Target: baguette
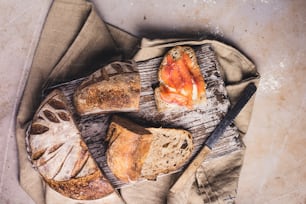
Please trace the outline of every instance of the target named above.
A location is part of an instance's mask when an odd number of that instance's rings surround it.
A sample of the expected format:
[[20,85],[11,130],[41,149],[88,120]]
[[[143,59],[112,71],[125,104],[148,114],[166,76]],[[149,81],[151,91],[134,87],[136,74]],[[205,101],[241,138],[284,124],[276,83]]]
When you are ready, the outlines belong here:
[[109,142],[107,153],[106,153],[108,165],[114,175],[120,180],[127,183],[143,179],[155,180],[159,174],[163,174],[170,173],[178,169],[190,158],[193,148],[192,135],[187,131],[178,129],[160,128],[144,128],[132,122],[122,118],[115,117],[112,121],[107,134],[107,139]]
[[73,97],[74,105],[77,111],[81,115],[85,115],[101,113],[117,112],[133,112],[139,110],[140,90],[140,75],[136,70],[135,63],[114,62],[104,67],[90,75],[87,79],[85,79],[77,89]]
[[84,141],[82,140],[81,135],[73,119],[65,98],[62,92],[58,90],[53,90],[46,98],[36,112],[29,130],[26,140],[29,157],[34,167],[39,173],[47,184],[56,191],[67,197],[79,200],[91,200],[101,198],[115,191],[109,181],[105,178],[92,157]]
[[159,112],[170,111],[174,111],[179,109],[188,110],[196,108],[199,105],[205,103],[206,99],[206,85],[199,66],[197,62],[196,55],[194,51],[191,47],[185,46],[176,46],[167,52],[163,59],[158,72],[158,79],[161,85],[154,90],[157,109]]

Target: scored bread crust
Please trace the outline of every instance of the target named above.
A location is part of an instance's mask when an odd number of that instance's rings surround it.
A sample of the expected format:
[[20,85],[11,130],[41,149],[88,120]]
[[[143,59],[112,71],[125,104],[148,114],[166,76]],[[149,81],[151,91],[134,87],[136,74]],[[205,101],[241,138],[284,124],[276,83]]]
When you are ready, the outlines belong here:
[[132,122],[122,118],[117,117],[112,120],[107,136],[109,143],[107,153],[106,152],[108,166],[112,172],[120,181],[127,182],[131,182],[136,181],[142,178],[153,180],[160,174],[169,173],[178,169],[190,158],[193,148],[192,135],[187,131],[179,129],[161,128],[144,128]]
[[28,155],[33,165],[37,170],[48,185],[58,192],[70,198],[81,200],[89,200],[101,198],[115,191],[110,183],[106,180],[91,155],[84,141],[82,140],[81,135],[73,119],[64,95],[60,90],[53,90],[41,104],[35,114],[26,139]]
[[[186,53],[189,57],[191,60],[191,67],[190,67],[194,72],[198,72],[201,73],[201,70],[198,64],[196,54],[193,49],[189,46],[175,46],[166,53],[163,59],[159,68],[158,75],[158,79],[160,83],[160,85],[164,85],[168,87],[167,83],[162,80],[161,72],[163,65],[164,67],[167,63],[167,56],[172,56],[172,57],[175,61],[181,58],[182,57],[182,53]],[[160,93],[160,87],[156,87],[154,91],[156,106],[157,104],[157,110],[160,112],[170,111],[181,110],[188,110],[188,108],[177,104],[175,103],[169,103],[163,100],[162,99]],[[206,101],[206,84],[204,80],[204,92],[195,99],[193,99],[193,108],[195,108],[200,105],[205,103]]]
[[106,153],[107,163],[112,172],[119,180],[127,183],[130,182],[137,181],[141,175],[141,171],[143,163],[147,156],[152,140],[152,135],[149,131],[142,127],[126,119],[117,116],[113,116],[112,121],[110,125],[107,133],[108,149]]
[[74,95],[73,101],[77,111],[80,115],[84,115],[100,113],[117,112],[115,111],[124,112],[133,112],[139,110],[140,90],[140,76],[136,68],[136,64],[134,63],[114,62],[100,69],[92,74],[86,79],[85,79],[77,89]]

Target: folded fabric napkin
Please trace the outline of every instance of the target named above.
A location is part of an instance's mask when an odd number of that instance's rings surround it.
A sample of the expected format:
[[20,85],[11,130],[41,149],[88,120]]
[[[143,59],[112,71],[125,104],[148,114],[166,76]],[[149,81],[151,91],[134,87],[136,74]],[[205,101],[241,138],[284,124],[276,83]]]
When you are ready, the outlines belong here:
[[[251,82],[258,83],[259,77],[255,65],[237,50],[220,42],[208,40],[169,39],[165,40],[154,40],[144,39],[140,40],[131,35],[103,22],[92,4],[83,0],[55,0],[48,14],[35,54],[28,79],[17,115],[16,136],[18,147],[20,169],[19,176],[20,184],[36,203],[80,203],[79,201],[64,197],[45,185],[38,173],[33,168],[27,157],[25,142],[25,135],[26,129],[42,99],[42,92],[45,87],[85,76],[98,68],[101,63],[105,64],[114,60],[132,59],[139,61],[163,55],[166,48],[181,44],[198,45],[209,43],[213,48],[221,67],[221,73],[224,80],[231,104],[235,102],[246,85]],[[234,199],[244,155],[244,147],[240,150],[211,161],[203,163],[196,173],[194,177],[186,187],[184,192],[176,195],[169,195],[169,189],[179,174],[161,177],[156,181],[143,182],[120,190],[120,194],[126,203],[144,203],[143,198],[147,198],[145,203],[166,203],[168,198],[168,203],[227,203]],[[254,99],[253,98],[234,121],[239,130],[241,137],[246,134],[251,115]],[[122,203],[121,198],[115,193],[101,199],[92,201],[82,201],[81,203]]]

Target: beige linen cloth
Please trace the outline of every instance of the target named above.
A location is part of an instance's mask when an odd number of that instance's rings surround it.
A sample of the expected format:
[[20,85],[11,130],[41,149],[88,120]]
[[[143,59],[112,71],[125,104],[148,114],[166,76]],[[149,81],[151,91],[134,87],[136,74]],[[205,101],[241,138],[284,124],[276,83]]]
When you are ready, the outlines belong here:
[[[98,15],[92,4],[83,0],[55,0],[50,10],[40,37],[19,109],[16,122],[16,137],[18,146],[20,170],[19,175],[20,184],[27,193],[31,196],[35,203],[41,204],[45,203],[49,204],[72,203],[76,204],[85,203],[91,204],[98,203],[122,203],[116,192],[104,198],[93,201],[78,201],[67,198],[49,188],[44,183],[37,172],[33,168],[27,157],[25,142],[25,131],[41,101],[42,90],[46,86],[68,81],[84,76],[98,68],[98,64],[123,59],[130,59],[136,53],[134,57],[136,61],[161,56],[166,48],[181,44],[192,44],[197,45],[205,43],[211,44],[222,67],[222,73],[231,103],[234,104],[244,87],[251,82],[259,83],[259,76],[253,63],[235,49],[219,42],[210,40],[190,41],[183,39],[153,40],[143,39],[140,45],[138,39],[110,25],[104,23]],[[204,162],[186,187],[184,192],[176,195],[169,195],[169,189],[179,174],[161,177],[156,181],[143,182],[120,190],[121,195],[126,203],[197,203],[234,203],[240,170],[243,162],[244,148],[238,151],[214,160],[208,163]],[[239,130],[242,137],[246,133],[250,119],[253,105],[254,97],[247,105],[236,119],[235,123]]]

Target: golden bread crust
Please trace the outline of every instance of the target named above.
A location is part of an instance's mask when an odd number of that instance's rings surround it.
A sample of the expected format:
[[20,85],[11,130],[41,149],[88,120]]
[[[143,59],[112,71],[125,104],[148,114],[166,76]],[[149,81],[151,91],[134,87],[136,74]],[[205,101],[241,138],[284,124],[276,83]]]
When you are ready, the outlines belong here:
[[140,178],[142,166],[146,158],[149,151],[152,140],[152,136],[150,132],[143,128],[125,119],[114,116],[108,130],[107,137],[109,142],[109,146],[106,154],[107,158],[107,162],[109,167],[114,175],[120,180],[124,182],[136,181]]
[[85,80],[80,85],[75,92],[73,101],[77,111],[81,115],[85,115],[99,113],[118,112],[131,112],[139,110],[140,90],[140,77],[139,73],[130,67],[131,65],[125,65],[129,68],[125,70],[124,68],[116,69],[114,64],[110,64],[97,71],[91,75]]

